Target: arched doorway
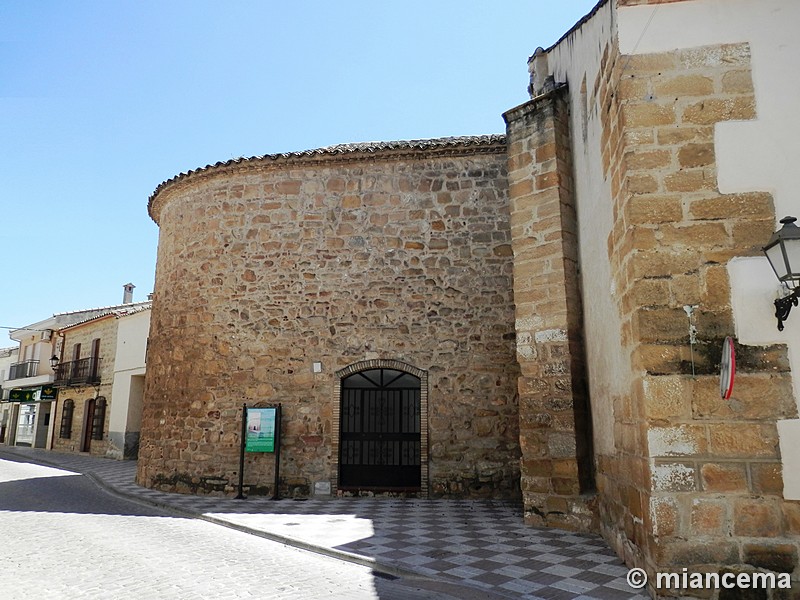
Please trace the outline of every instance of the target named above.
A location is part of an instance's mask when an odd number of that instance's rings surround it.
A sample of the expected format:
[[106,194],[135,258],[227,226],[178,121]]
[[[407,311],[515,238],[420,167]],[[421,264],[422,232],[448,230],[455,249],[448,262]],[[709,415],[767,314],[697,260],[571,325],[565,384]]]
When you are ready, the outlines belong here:
[[359,371],[342,378],[339,429],[339,477],[338,486],[340,490],[403,491],[420,492],[422,483],[421,396],[421,379],[413,374],[397,369],[379,367]]

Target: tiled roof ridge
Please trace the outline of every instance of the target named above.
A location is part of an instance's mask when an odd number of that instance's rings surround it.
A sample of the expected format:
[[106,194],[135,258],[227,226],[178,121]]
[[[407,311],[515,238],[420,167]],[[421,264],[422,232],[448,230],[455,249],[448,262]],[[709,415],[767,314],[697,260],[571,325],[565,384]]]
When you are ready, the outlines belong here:
[[304,152],[300,154],[338,154],[350,152],[375,152],[384,150],[444,148],[448,147],[505,143],[505,134],[490,134],[488,135],[462,136],[455,136],[436,138],[416,139],[401,141],[378,141],[336,144]]
[[117,309],[122,309],[126,307],[149,305],[153,302],[150,300],[131,303],[125,303],[116,305],[104,306],[57,313],[53,313],[53,317],[65,316],[89,312],[102,311],[110,312]]
[[152,309],[152,301],[146,301],[138,303],[125,305],[125,307],[111,311],[117,318],[134,314],[148,310]]
[[152,305],[152,301],[145,301],[137,303],[130,303],[107,308],[109,310],[98,309],[102,311],[98,314],[93,314],[81,320],[62,327],[61,330],[65,330],[97,320],[112,316],[118,319],[122,317],[131,315],[151,309]]
[[247,157],[233,158],[180,173],[160,183],[148,198],[148,212],[153,216],[151,210],[155,197],[167,187],[192,176],[235,165],[271,161],[281,161],[333,159],[361,153],[373,154],[392,151],[449,150],[460,148],[503,145],[506,141],[506,134],[486,134],[482,135],[460,136],[392,141],[362,142],[337,144],[309,150],[269,154]]

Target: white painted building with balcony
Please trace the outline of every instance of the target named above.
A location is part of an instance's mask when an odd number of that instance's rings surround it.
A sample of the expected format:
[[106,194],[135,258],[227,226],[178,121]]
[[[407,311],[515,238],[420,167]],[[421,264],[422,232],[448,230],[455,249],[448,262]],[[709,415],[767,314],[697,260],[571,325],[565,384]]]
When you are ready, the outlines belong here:
[[[78,384],[92,383],[83,379],[73,381],[76,369],[69,369],[70,378],[64,382],[65,369],[80,364],[95,365],[100,359],[98,352],[93,348],[78,360],[70,361],[68,357],[72,350],[65,347],[65,332],[78,325],[104,317],[118,317],[141,312],[145,313],[122,327],[127,333],[116,342],[124,347],[114,349],[112,355],[103,358],[114,364],[119,358],[123,372],[118,387],[127,400],[131,395],[141,396],[146,343],[149,326],[149,302],[132,303],[132,284],[126,284],[123,304],[55,314],[50,318],[10,331],[9,336],[19,346],[0,350],[0,384],[2,388],[0,403],[0,444],[49,449],[54,448],[58,426],[56,421],[59,392]],[[136,416],[130,416],[127,406],[112,409],[113,424],[123,423],[123,437],[125,423],[136,422]],[[131,410],[141,412],[140,402]]]

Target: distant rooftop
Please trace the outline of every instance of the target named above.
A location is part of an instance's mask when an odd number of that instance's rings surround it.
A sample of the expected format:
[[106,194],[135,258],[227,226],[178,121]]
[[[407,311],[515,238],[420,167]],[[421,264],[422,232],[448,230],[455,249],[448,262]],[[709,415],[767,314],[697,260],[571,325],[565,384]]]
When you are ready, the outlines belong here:
[[55,313],[53,317],[65,316],[85,313],[90,312],[102,312],[105,314],[120,310],[124,310],[133,307],[142,306],[147,305],[148,308],[152,302],[148,300],[135,303],[127,303],[109,306],[78,310],[59,313]]
[[[68,325],[60,327],[66,329],[87,323],[92,321],[111,316],[119,318],[152,309],[152,300],[135,303],[128,303],[120,305],[98,309],[94,309],[86,318],[73,322]],[[76,313],[67,313],[71,315]]]
[[69,327],[103,316],[111,315],[122,316],[150,308],[153,303],[149,300],[144,302],[122,304],[110,306],[85,309],[54,314],[53,316],[35,323],[10,331],[8,337],[18,341],[38,331],[57,330]]

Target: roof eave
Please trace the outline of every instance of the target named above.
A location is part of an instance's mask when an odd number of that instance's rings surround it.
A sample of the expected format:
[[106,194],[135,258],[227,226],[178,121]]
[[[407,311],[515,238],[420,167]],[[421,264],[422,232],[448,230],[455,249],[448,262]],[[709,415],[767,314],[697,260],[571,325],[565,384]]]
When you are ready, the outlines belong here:
[[153,210],[154,201],[161,193],[175,185],[198,176],[205,176],[236,168],[252,168],[271,164],[313,164],[323,162],[348,162],[363,157],[389,157],[406,154],[444,154],[493,149],[497,151],[504,151],[506,139],[505,134],[493,134],[489,135],[448,137],[384,142],[365,142],[349,144],[339,144],[310,150],[231,159],[181,173],[159,184],[148,199],[148,214],[157,223]]

